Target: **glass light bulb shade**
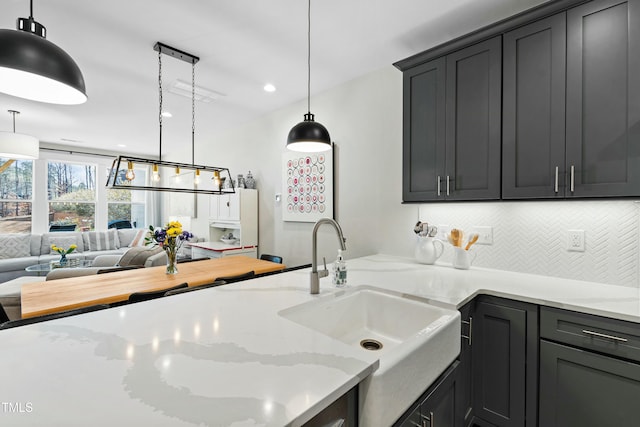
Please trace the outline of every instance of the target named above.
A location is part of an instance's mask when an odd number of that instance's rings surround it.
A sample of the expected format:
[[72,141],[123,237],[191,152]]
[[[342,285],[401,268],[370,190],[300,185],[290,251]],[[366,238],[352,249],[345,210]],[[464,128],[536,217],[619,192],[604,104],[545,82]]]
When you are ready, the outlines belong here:
[[129,181],[133,181],[131,180],[135,179],[135,173],[133,169],[133,162],[129,161],[128,164],[127,172],[125,174],[125,178]]
[[65,51],[53,43],[39,36],[23,31],[4,29],[0,29],[0,92],[26,99],[49,103],[68,105],[80,104],[87,101],[86,89],[83,76],[77,64]]
[[194,179],[194,184],[197,185],[200,183],[200,170],[196,169]]
[[160,180],[160,175],[158,169],[158,165],[156,164],[154,164],[152,168],[152,180],[156,182]]
[[10,132],[0,132],[0,157],[14,159],[37,159],[39,156],[39,143],[38,139],[32,136],[28,135]]

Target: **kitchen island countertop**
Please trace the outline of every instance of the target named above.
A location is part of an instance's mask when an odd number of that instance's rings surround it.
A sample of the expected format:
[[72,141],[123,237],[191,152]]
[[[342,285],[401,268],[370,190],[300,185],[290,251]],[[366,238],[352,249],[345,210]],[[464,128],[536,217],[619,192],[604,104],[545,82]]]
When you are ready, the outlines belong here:
[[[99,425],[210,426],[301,425],[374,371],[379,366],[375,354],[357,349],[284,319],[277,312],[336,291],[329,278],[321,278],[320,295],[309,295],[309,269],[267,276],[244,282],[22,327],[0,331],[1,401],[11,403],[12,410],[0,410],[0,425]],[[488,294],[636,322],[640,323],[640,289],[477,268],[465,271],[442,265],[421,265],[409,258],[375,255],[347,261],[349,286],[369,285],[414,295],[444,306],[459,308],[479,294]]]

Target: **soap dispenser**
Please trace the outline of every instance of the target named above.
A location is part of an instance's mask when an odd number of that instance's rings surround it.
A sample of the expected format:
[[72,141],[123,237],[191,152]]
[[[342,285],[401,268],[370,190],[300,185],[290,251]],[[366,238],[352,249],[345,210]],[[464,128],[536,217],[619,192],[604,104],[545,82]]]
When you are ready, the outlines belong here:
[[347,283],[347,270],[346,263],[342,255],[342,251],[343,250],[339,249],[336,261],[334,262],[333,269],[333,284],[338,287],[344,287]]

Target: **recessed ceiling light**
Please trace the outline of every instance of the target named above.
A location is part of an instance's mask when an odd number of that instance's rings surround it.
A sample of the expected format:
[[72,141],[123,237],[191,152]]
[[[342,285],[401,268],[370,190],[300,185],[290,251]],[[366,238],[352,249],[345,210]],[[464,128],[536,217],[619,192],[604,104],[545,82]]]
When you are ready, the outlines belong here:
[[265,85],[263,89],[267,92],[274,92],[276,91],[276,87],[273,84],[269,83]]
[[118,147],[125,148],[126,146],[126,144],[117,144]]
[[163,117],[170,118],[172,117],[172,114],[168,111],[163,111],[162,114]]

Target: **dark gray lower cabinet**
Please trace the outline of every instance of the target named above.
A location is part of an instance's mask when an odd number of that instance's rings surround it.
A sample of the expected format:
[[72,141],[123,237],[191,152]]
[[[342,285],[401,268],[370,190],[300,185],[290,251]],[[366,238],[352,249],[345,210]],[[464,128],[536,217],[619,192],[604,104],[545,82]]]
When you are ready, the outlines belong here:
[[459,416],[456,403],[457,389],[459,385],[458,368],[459,362],[455,361],[424,394],[413,407],[396,425],[398,427],[462,427],[462,417]]
[[358,427],[358,387],[356,386],[336,400],[325,409],[302,426],[305,427],[321,427],[337,425],[345,427]]
[[574,427],[597,426],[634,427],[639,425],[638,404],[640,400],[640,365],[627,361],[543,340],[540,345],[540,426],[551,427]]
[[536,305],[492,297],[479,297],[476,304],[473,317],[472,366],[473,384],[473,412],[475,417],[497,426],[537,426],[537,387],[538,309]]
[[540,398],[539,416],[540,426],[550,427],[605,426],[627,427],[640,425],[638,406],[640,399],[640,324],[546,307],[540,309]]

